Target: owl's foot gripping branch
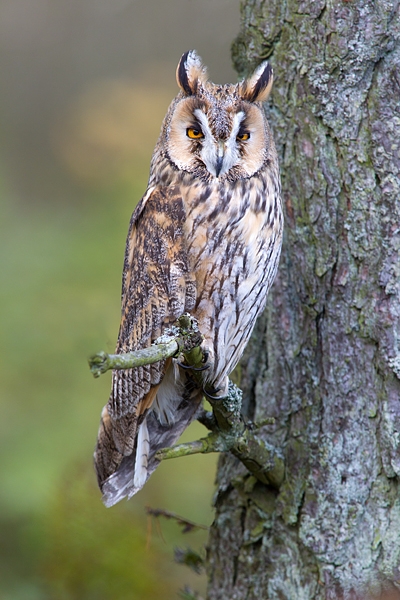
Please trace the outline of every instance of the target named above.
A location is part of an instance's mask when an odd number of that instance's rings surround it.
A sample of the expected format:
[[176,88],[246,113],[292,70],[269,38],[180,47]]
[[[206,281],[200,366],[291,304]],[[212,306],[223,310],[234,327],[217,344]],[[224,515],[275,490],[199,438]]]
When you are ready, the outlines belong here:
[[110,355],[102,352],[90,358],[89,363],[92,373],[96,377],[110,369],[127,369],[153,363],[170,357],[183,359],[182,364],[198,387],[203,390],[212,408],[212,413],[201,409],[196,417],[210,432],[206,438],[161,449],[157,452],[155,458],[161,460],[199,453],[222,452],[230,452],[241,461],[252,474],[263,483],[279,488],[284,478],[284,461],[278,450],[257,436],[257,429],[270,420],[257,424],[247,423],[241,414],[242,392],[233,382],[229,381],[228,394],[224,397],[215,397],[204,382],[204,377],[206,362],[201,346],[203,339],[194,318],[187,314],[179,318],[175,326],[171,328],[149,348],[122,354]]

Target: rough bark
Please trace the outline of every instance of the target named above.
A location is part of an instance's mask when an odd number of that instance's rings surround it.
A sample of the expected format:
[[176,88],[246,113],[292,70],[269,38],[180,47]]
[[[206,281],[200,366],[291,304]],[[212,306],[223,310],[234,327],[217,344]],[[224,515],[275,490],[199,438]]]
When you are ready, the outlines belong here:
[[269,58],[276,76],[269,114],[280,157],[286,224],[284,247],[279,272],[268,303],[242,363],[239,383],[244,391],[248,415],[255,420],[273,416],[276,424],[263,427],[263,439],[283,450],[286,463],[285,481],[278,492],[256,481],[233,456],[221,456],[215,497],[216,515],[209,540],[208,557],[209,582],[208,599],[322,600],[351,597],[351,590],[375,589],[382,581],[400,585],[400,91],[400,35],[399,0],[369,0],[247,0],[242,3],[242,29],[233,47],[234,62],[241,77],[251,71],[262,59]]

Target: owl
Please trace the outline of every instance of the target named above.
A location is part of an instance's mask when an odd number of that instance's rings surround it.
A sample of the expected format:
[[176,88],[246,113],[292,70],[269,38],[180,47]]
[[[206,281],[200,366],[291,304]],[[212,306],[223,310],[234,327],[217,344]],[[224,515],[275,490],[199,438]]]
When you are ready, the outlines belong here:
[[[127,238],[123,272],[121,321],[116,352],[123,353],[148,347],[186,311],[196,318],[204,338],[203,351],[207,361],[204,377],[207,387],[220,398],[227,394],[228,378],[241,357],[275,276],[280,254],[283,224],[277,154],[262,103],[269,96],[273,79],[272,68],[264,61],[249,78],[236,84],[218,85],[208,81],[206,69],[196,51],[189,51],[182,56],[176,71],[177,82],[180,90],[167,111],[152,158],[147,190],[132,216]],[[104,503],[109,506],[138,492],[159,463],[154,454],[159,450],[172,445],[195,416],[203,397],[203,390],[198,388],[188,370],[182,368],[178,359],[171,358],[146,366],[113,372],[111,396],[102,413],[95,455],[95,465]]]

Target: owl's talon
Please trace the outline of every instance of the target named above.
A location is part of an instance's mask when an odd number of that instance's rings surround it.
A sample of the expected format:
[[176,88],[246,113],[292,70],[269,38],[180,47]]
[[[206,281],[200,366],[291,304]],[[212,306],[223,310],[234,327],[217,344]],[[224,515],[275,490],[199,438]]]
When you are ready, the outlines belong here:
[[[216,396],[211,394],[207,391],[205,390],[204,385],[202,390],[204,394],[208,399],[215,400],[221,400],[226,396]],[[215,394],[216,393],[221,390],[221,388],[217,388],[212,390]]]
[[196,372],[200,372],[205,371],[205,370],[210,368],[211,364],[207,364],[202,367],[195,367],[188,365],[186,365],[178,361],[178,366],[183,369],[186,370],[191,370]]

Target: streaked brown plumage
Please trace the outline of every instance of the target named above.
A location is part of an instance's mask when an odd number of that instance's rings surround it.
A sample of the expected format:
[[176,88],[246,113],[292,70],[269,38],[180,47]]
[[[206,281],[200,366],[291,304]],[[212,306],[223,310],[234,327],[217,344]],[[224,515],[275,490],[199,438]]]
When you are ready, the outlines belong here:
[[[272,71],[267,63],[263,63],[249,79],[236,85],[216,85],[207,81],[206,73],[196,53],[192,51],[183,55],[177,70],[177,80],[181,90],[169,108],[152,159],[148,189],[132,216],[127,241],[123,276],[121,324],[116,352],[125,352],[147,347],[184,312],[189,312],[198,320],[210,366],[205,376],[221,397],[226,393],[228,377],[241,357],[276,273],[281,244],[283,221],[281,208],[278,164],[274,144],[261,104],[268,96],[272,83]],[[103,411],[95,457],[96,468],[105,503],[111,505],[137,492],[157,465],[154,455],[158,449],[173,444],[194,416],[202,398],[202,391],[195,388],[191,378],[177,366],[175,358],[127,371],[114,371],[111,397]]]

